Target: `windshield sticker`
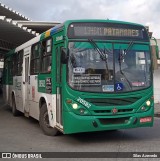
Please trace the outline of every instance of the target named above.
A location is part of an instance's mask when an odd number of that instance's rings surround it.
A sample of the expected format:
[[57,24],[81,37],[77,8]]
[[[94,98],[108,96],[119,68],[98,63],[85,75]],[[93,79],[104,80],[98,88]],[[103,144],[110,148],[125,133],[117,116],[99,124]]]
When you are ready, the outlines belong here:
[[21,90],[21,82],[18,82],[17,78],[15,81],[15,87],[17,90]]
[[81,73],[79,74],[84,73],[85,73],[85,68],[79,67],[75,67],[77,68],[73,68],[73,73]]
[[78,84],[85,85],[101,85],[101,74],[86,74],[78,75],[80,74],[75,74],[72,79],[72,83],[76,85],[80,85]]
[[45,87],[45,80],[39,80],[39,87]]
[[46,78],[46,93],[47,93],[51,94],[52,92],[52,79],[50,78]]
[[121,83],[116,83],[115,85],[116,91],[122,91],[123,89],[123,84]]
[[131,83],[133,87],[138,87],[145,86],[145,82],[133,82]]
[[102,88],[103,92],[113,92],[114,90],[114,85],[103,85]]

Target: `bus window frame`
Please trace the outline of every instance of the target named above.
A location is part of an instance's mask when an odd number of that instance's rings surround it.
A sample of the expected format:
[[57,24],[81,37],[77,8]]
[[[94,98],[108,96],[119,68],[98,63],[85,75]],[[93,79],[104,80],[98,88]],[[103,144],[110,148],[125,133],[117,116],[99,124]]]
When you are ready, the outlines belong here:
[[[40,42],[33,44],[31,48],[31,53],[30,68],[30,75],[35,75],[39,73],[40,69],[40,57],[41,53],[40,48],[41,50],[40,46],[41,46]],[[38,56],[34,53],[33,55],[33,51],[35,51],[34,48],[35,47],[37,46],[38,44],[38,50],[37,48],[38,52]],[[34,64],[35,66],[35,61],[36,61],[39,60],[38,67],[36,68],[37,72],[35,72],[35,71],[34,68],[35,70],[34,66],[35,68]]]
[[13,57],[13,65],[15,65],[15,69],[13,73],[13,76],[22,76],[23,68],[23,63],[24,51],[23,50],[19,50],[21,51],[16,52]]
[[[52,59],[53,44],[53,38],[52,37],[48,37],[50,38],[45,39],[40,42],[40,62],[39,73],[46,74],[51,73]],[[46,68],[48,69],[44,71],[42,68],[44,68],[45,69],[43,65],[43,62],[45,58],[48,58],[46,57],[51,57],[50,60],[51,61],[48,67]],[[47,52],[47,47],[49,47],[50,45],[50,50],[51,51]],[[50,40],[51,41],[49,46],[48,44],[47,46],[47,41]],[[43,50],[42,46],[43,48],[43,43],[45,42],[45,47]],[[49,69],[50,67],[50,70],[47,70]]]

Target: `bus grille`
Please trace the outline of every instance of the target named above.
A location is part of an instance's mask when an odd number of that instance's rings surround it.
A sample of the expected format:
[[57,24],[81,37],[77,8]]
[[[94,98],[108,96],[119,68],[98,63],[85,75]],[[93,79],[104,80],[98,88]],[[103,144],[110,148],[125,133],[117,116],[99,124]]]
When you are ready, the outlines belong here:
[[119,106],[130,105],[134,103],[140,99],[142,98],[140,97],[130,97],[128,98],[85,98],[85,100],[95,105],[96,106]]
[[104,118],[106,119],[103,118],[99,119],[100,123],[104,125],[118,124],[123,124],[128,123],[130,117],[124,117],[122,118],[106,118],[108,119]]
[[[134,109],[118,109],[117,114],[131,113],[134,112]],[[113,114],[112,111],[113,110],[95,110],[93,111],[97,114]]]

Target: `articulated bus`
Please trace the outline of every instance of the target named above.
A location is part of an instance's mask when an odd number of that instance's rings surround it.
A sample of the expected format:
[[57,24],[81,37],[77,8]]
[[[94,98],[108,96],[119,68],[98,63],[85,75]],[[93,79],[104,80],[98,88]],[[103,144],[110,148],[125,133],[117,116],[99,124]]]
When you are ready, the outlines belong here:
[[153,126],[154,112],[153,85],[152,66],[150,44],[150,39],[147,31],[145,27],[139,24],[110,20],[69,20],[56,26],[11,51],[5,55],[5,61],[3,77],[3,95],[5,100],[12,108],[13,115],[16,116],[21,113],[28,117],[32,117],[38,120],[41,128],[46,135],[56,135],[60,132],[66,134],[86,132],[123,129],[141,127],[149,127]]

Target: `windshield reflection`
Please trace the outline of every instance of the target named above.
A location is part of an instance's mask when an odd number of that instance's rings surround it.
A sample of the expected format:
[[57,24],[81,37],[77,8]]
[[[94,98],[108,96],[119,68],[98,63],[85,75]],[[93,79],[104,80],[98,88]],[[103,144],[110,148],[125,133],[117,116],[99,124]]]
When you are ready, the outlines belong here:
[[[112,45],[105,43],[97,43],[99,52],[94,47],[90,42],[69,42],[69,51],[68,74],[68,82],[71,88],[82,91],[95,92],[122,92],[136,90],[145,88],[150,86],[151,82],[151,71],[150,73],[151,64],[149,52],[145,51],[141,51],[131,50],[127,52],[121,49],[112,49]],[[105,62],[101,57],[100,52],[104,53],[106,56]]]
[[[149,53],[150,52],[140,51],[131,50],[128,52],[126,54],[124,50],[114,50],[115,56],[115,79],[117,84],[119,82],[123,84],[123,91],[127,91],[139,89],[147,87],[149,87],[151,83],[151,71],[150,73],[151,67],[151,63]],[[121,56],[122,55],[124,56]]]

